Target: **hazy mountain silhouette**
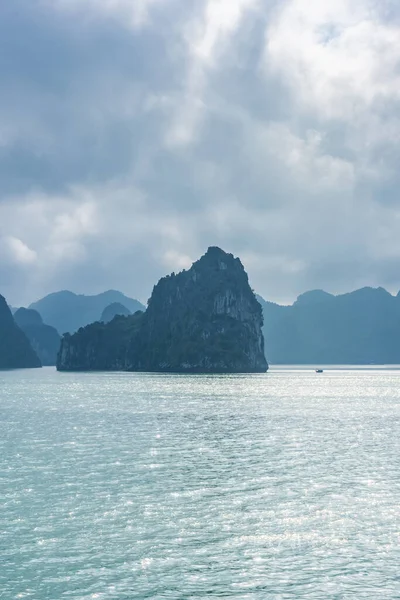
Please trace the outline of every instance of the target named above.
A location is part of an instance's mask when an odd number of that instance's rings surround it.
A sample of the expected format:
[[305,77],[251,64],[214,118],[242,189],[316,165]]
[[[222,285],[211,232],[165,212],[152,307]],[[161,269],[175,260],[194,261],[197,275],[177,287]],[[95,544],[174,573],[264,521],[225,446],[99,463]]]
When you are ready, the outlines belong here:
[[311,291],[301,295],[292,306],[281,306],[258,297],[263,308],[265,345],[267,360],[275,364],[400,364],[400,296],[393,296],[383,288],[374,288],[366,287],[350,293],[335,296],[320,290]]
[[107,323],[113,320],[115,316],[128,316],[132,314],[130,310],[125,307],[125,306],[118,302],[114,302],[106,307],[103,311],[101,316],[100,321]]
[[145,307],[139,302],[126,296],[118,291],[110,290],[100,294],[91,296],[75,294],[69,291],[62,291],[51,294],[31,304],[29,308],[36,310],[40,313],[45,323],[56,328],[60,334],[68,332],[72,333],[79,329],[93,322],[100,320],[103,310],[110,304],[117,302],[128,308],[131,313],[141,310],[145,310]]
[[56,365],[56,359],[60,344],[60,335],[54,327],[44,324],[41,316],[36,310],[23,308],[19,308],[14,315],[14,320],[28,338],[32,346],[39,358],[43,366]]

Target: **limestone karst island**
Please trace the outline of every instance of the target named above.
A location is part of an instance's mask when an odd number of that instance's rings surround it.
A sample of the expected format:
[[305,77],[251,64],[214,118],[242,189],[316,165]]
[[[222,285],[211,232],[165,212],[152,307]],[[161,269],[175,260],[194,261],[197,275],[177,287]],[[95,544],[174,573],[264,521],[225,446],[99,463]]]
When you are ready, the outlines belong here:
[[189,270],[163,278],[155,287],[147,308],[137,300],[115,290],[109,290],[96,295],[78,294],[65,290],[52,293],[24,308],[9,307],[5,298],[0,297],[0,369],[32,368],[58,365],[59,370],[119,370],[181,372],[264,372],[271,365],[400,364],[400,293],[393,295],[384,289],[367,287],[336,296],[320,290],[310,290],[300,295],[292,305],[281,306],[254,295],[240,260],[212,246]]
[[80,329],[73,335],[67,334],[63,336],[56,366],[60,371],[89,370],[112,370],[189,373],[259,373],[267,371],[268,366],[264,353],[263,322],[262,309],[249,285],[248,277],[240,260],[216,247],[211,247],[189,270],[162,278],[154,288],[146,310],[129,316],[117,316],[109,322],[97,322]]

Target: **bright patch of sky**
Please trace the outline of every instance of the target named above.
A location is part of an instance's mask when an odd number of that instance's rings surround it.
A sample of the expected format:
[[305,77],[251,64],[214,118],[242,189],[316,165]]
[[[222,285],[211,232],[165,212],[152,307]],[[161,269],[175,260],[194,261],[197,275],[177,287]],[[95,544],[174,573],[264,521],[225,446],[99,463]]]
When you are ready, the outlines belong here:
[[159,277],[187,266],[213,244],[242,257],[253,288],[267,299],[289,303],[306,290],[320,287],[336,294],[366,285],[383,286],[394,292],[400,288],[400,200],[398,196],[400,145],[400,9],[392,1],[352,0],[128,0],[17,0],[0,4],[0,76],[3,84],[0,99],[0,291],[13,305],[26,304],[47,293],[61,289],[93,294],[113,287],[145,302]]

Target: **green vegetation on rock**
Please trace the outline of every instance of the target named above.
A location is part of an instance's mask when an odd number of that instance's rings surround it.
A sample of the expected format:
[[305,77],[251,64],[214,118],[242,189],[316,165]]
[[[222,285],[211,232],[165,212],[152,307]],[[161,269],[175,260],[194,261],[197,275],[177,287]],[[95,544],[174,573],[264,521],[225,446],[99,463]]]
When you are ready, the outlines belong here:
[[265,372],[268,367],[264,355],[264,342],[262,332],[262,310],[249,285],[248,279],[240,260],[216,247],[212,248],[188,270],[162,278],[154,288],[146,312],[126,317],[117,317],[109,323],[96,323],[79,331],[73,336],[64,336],[57,365],[60,370],[104,370],[113,369],[139,371],[228,373],[233,372]]
[[57,362],[57,369],[62,370],[86,371],[95,370],[128,370],[128,357],[131,345],[140,328],[143,313],[138,310],[135,314],[127,317],[117,315],[110,323],[96,322],[78,330],[74,335],[67,334],[63,336]]

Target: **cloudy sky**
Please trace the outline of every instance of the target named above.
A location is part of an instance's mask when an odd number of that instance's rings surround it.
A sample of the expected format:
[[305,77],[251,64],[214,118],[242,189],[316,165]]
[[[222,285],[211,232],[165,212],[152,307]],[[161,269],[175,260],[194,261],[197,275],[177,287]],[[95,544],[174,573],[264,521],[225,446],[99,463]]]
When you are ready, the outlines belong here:
[[400,9],[394,0],[141,0],[15,0],[0,3],[0,292],[14,305],[26,304],[50,292],[62,289],[91,294],[114,287],[145,302],[159,277],[187,266],[213,244],[240,256],[250,276],[252,286],[267,299],[289,303],[305,289],[322,288],[335,294],[366,285],[383,286],[396,293],[400,285]]

